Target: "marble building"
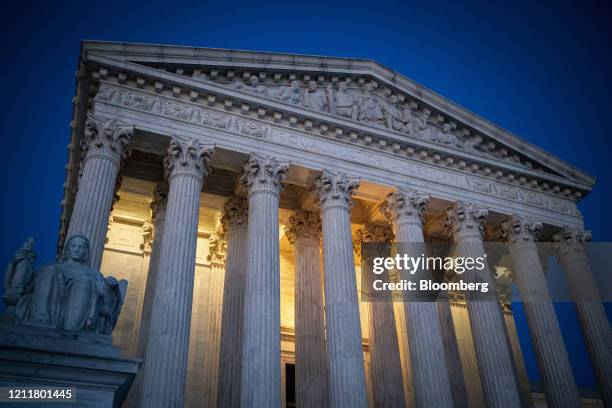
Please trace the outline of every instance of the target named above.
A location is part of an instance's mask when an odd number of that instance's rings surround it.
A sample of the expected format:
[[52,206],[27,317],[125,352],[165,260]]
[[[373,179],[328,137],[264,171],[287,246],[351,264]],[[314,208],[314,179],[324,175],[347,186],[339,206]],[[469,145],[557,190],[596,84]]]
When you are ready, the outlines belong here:
[[[86,41],[82,45],[77,73],[58,250],[71,235],[84,234],[91,243],[91,267],[130,282],[113,339],[124,356],[144,359],[125,405],[131,407],[483,407],[533,407],[539,403],[531,393],[509,301],[471,303],[458,294],[445,303],[398,302],[377,304],[360,301],[360,256],[357,243],[391,240],[402,242],[448,241],[466,256],[483,253],[483,241],[502,240],[511,247],[511,266],[493,271],[501,288],[516,283],[519,289],[541,285],[544,278],[534,245],[536,239],[572,246],[590,238],[576,204],[595,184],[592,176],[374,61],[232,50]],[[551,301],[525,308],[549,407],[577,407],[589,402],[581,401]],[[612,405],[612,335],[601,303],[577,308],[603,401]]]

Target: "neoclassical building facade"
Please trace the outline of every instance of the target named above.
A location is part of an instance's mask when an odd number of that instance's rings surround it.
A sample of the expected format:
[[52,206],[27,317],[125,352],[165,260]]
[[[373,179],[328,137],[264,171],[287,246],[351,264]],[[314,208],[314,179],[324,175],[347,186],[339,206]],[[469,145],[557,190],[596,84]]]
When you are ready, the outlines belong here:
[[[448,302],[361,302],[360,242],[450,242],[463,257],[483,254],[483,242],[502,239],[510,247],[510,262],[487,270],[506,294],[514,281],[520,290],[538,286],[547,295],[544,274],[534,242],[538,239],[558,242],[569,249],[589,239],[576,203],[591,190],[595,178],[393,71],[368,60],[183,47],[85,41],[79,59],[58,250],[71,235],[81,234],[90,239],[92,267],[130,281],[113,339],[124,355],[144,360],[124,406],[135,407],[520,407],[532,407],[539,402],[531,392],[508,296],[495,301],[473,302],[454,292]],[[582,405],[552,303],[547,297],[524,305],[549,407],[576,407]],[[612,405],[612,336],[602,303],[577,304],[577,310],[603,401]],[[591,279],[588,268],[573,257],[567,274],[568,284]]]

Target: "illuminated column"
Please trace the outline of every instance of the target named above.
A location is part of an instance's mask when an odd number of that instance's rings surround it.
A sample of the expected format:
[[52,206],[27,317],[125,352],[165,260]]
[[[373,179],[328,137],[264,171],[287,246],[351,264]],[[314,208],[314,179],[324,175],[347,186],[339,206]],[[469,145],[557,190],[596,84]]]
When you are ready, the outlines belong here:
[[247,221],[248,215],[246,199],[231,196],[224,205],[224,213],[221,220],[227,241],[227,249],[221,328],[220,353],[217,400],[217,408],[231,408],[239,406],[240,402],[242,355],[244,312],[244,302],[246,278],[247,252]]
[[[385,291],[378,293],[371,292],[374,279],[380,279],[389,283],[389,272],[376,276],[371,269],[372,259],[362,261],[362,278],[369,289],[366,293],[371,293],[373,297],[368,303],[369,312],[370,376],[373,388],[374,406],[379,407],[405,407],[405,403],[400,355],[394,315],[392,293]],[[392,242],[393,234],[390,227],[384,225],[366,224],[364,228],[357,231],[354,245],[356,253],[361,256],[369,256],[361,252],[361,243],[377,243]]]
[[279,231],[278,215],[281,184],[288,169],[288,163],[282,163],[271,157],[264,157],[252,154],[244,167],[242,182],[248,192],[248,223],[246,285],[244,305],[244,333],[241,396],[241,407],[262,407],[271,408],[280,407],[281,399],[280,324],[280,276]]
[[510,220],[504,221],[500,226],[499,237],[509,242],[508,246],[513,266],[514,275],[520,292],[532,342],[544,384],[547,400],[550,405],[556,407],[580,407],[581,403],[569,360],[543,271],[535,242],[537,236],[542,227],[541,223],[531,221],[514,215]]
[[327,372],[327,355],[325,343],[323,292],[319,245],[321,232],[321,221],[318,214],[298,209],[290,219],[285,231],[290,242],[294,245],[295,269],[295,369],[296,401],[298,406],[306,408],[319,408],[327,406],[328,401]]
[[[436,303],[431,301],[412,301],[405,294],[404,301],[404,310],[406,319],[416,407],[453,407],[453,397],[450,379],[445,358],[445,354],[439,318]],[[389,195],[383,210],[388,220],[394,227],[396,239],[398,243],[398,253],[419,257],[424,253],[423,213],[429,201],[429,196],[413,190],[397,190]],[[402,270],[399,275],[403,279],[409,279],[404,275],[406,271]],[[428,274],[426,270],[419,273]]]
[[[144,293],[140,321],[138,328],[136,346],[136,357],[141,358],[145,357],[147,341],[149,334],[154,293],[159,269],[159,265],[161,246],[162,242],[168,194],[168,186],[166,182],[161,182],[156,185],[153,195],[153,199],[150,206],[153,225],[153,238],[145,287],[141,289]],[[137,374],[131,388],[127,406],[132,407],[138,406],[140,397],[142,393],[142,369]]]
[[82,235],[88,238],[90,250],[89,254],[91,267],[95,270],[100,269],[108,222],[112,205],[117,177],[122,161],[129,152],[127,147],[131,140],[134,127],[121,124],[114,120],[109,120],[89,115],[85,126],[83,150],[84,156],[78,183],[78,188],[67,234],[67,238],[76,235]]
[[612,407],[612,332],[610,324],[588,262],[585,244],[591,240],[591,233],[566,227],[553,236],[557,244],[560,263],[564,271],[572,296],[587,348],[599,386],[600,393],[606,407]]
[[[491,299],[487,297],[490,293],[483,293],[476,298],[476,294],[470,293],[466,298],[469,317],[485,400],[488,406],[495,407],[520,407],[520,399],[512,362],[512,356],[506,339],[505,326],[501,310],[495,296],[491,293]],[[449,229],[456,246],[456,256],[475,258],[483,257],[485,252],[482,240],[482,234],[488,211],[478,208],[472,204],[457,203],[447,209],[444,224]],[[485,268],[479,272],[488,283],[494,281],[485,261]]]
[[197,239],[198,216],[203,179],[208,173],[208,166],[214,147],[202,145],[195,139],[183,140],[174,137],[170,143],[165,163],[168,175],[169,189],[163,240],[162,239],[158,274],[154,293],[150,327],[143,368],[143,392],[139,402],[141,407],[161,406],[166,407],[183,405],[183,397],[186,377],[195,267],[195,255]]
[[357,179],[350,178],[343,174],[339,174],[324,170],[322,174],[315,182],[316,194],[321,211],[323,234],[323,247],[325,283],[325,305],[327,329],[327,345],[329,364],[330,407],[367,408],[367,399],[358,298],[351,232],[350,209],[353,194],[359,183]]
[[215,233],[211,233],[209,240],[209,254],[207,259],[210,263],[210,277],[209,284],[205,291],[205,297],[206,311],[205,315],[206,321],[202,322],[204,326],[204,334],[200,340],[207,346],[202,359],[204,368],[203,375],[199,380],[203,386],[204,394],[206,401],[205,407],[216,407],[217,396],[218,376],[220,349],[220,332],[222,305],[224,285],[224,266],[226,258],[226,241],[223,235]]

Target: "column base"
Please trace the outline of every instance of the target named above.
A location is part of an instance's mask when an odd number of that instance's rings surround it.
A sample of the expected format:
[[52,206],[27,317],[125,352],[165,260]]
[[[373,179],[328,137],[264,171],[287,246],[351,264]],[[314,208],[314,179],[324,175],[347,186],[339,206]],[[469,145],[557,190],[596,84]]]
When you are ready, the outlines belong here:
[[[72,333],[72,338],[65,332],[54,332],[44,329],[4,324],[0,324],[0,386],[30,387],[45,386],[76,388],[76,403],[53,403],[53,407],[121,407],[142,360],[119,357],[119,351],[109,343],[99,341],[82,339]],[[16,406],[25,406],[22,402]]]

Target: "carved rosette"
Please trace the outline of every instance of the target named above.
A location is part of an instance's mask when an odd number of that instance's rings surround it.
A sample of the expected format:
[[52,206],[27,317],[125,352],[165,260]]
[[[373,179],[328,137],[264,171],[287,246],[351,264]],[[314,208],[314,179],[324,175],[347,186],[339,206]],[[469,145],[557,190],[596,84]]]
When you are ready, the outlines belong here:
[[382,224],[377,224],[369,223],[364,225],[364,229],[359,229],[355,232],[355,236],[353,240],[353,248],[357,256],[361,257],[361,243],[386,243],[394,241],[394,235],[390,226]]
[[343,207],[348,211],[352,204],[352,196],[360,184],[357,178],[347,176],[342,173],[335,173],[324,169],[322,173],[315,181],[315,198],[322,211],[334,207]]
[[457,241],[462,238],[471,237],[475,237],[481,240],[484,230],[484,228],[488,214],[488,210],[480,208],[471,203],[457,202],[446,210],[445,216],[442,222],[444,227],[448,229],[455,241]]
[[208,175],[209,165],[215,146],[213,145],[205,145],[193,138],[183,139],[173,136],[167,151],[167,155],[164,160],[164,164],[166,175],[168,179],[180,175],[193,176],[200,180],[204,179]]
[[248,203],[246,199],[234,196],[232,196],[224,203],[223,210],[223,214],[221,218],[221,222],[223,230],[226,235],[230,230],[230,225],[245,225],[248,220]]
[[289,167],[289,163],[280,161],[273,157],[269,156],[264,156],[252,153],[243,167],[243,173],[240,180],[243,186],[248,190],[250,194],[260,191],[270,192],[278,195],[282,189],[282,185]]
[[225,265],[225,261],[227,252],[227,243],[223,235],[215,233],[212,233],[209,238],[209,254],[207,257],[207,261],[211,263],[212,266],[222,267]]
[[381,211],[392,225],[407,223],[415,223],[421,225],[424,223],[424,212],[430,200],[430,195],[415,190],[409,189],[398,189],[388,195],[385,204],[381,207]]
[[134,127],[129,125],[120,123],[113,119],[107,119],[98,117],[92,114],[89,114],[86,121],[84,133],[84,138],[81,145],[83,157],[85,161],[92,157],[103,157],[110,160],[119,167],[122,161],[130,152],[128,146],[132,139]]
[[560,255],[566,255],[572,253],[575,255],[579,255],[586,256],[586,244],[592,240],[592,235],[590,231],[586,231],[575,227],[566,227],[568,226],[562,228],[552,236],[555,243],[555,247]]
[[508,242],[512,244],[531,243],[536,241],[542,228],[542,223],[533,221],[525,217],[514,215],[510,219],[503,221],[499,226],[497,235],[500,240]]
[[321,233],[322,225],[320,217],[318,213],[302,210],[298,210],[289,218],[289,222],[285,227],[285,233],[292,245],[294,245],[298,238],[314,240],[318,242],[321,237]]

